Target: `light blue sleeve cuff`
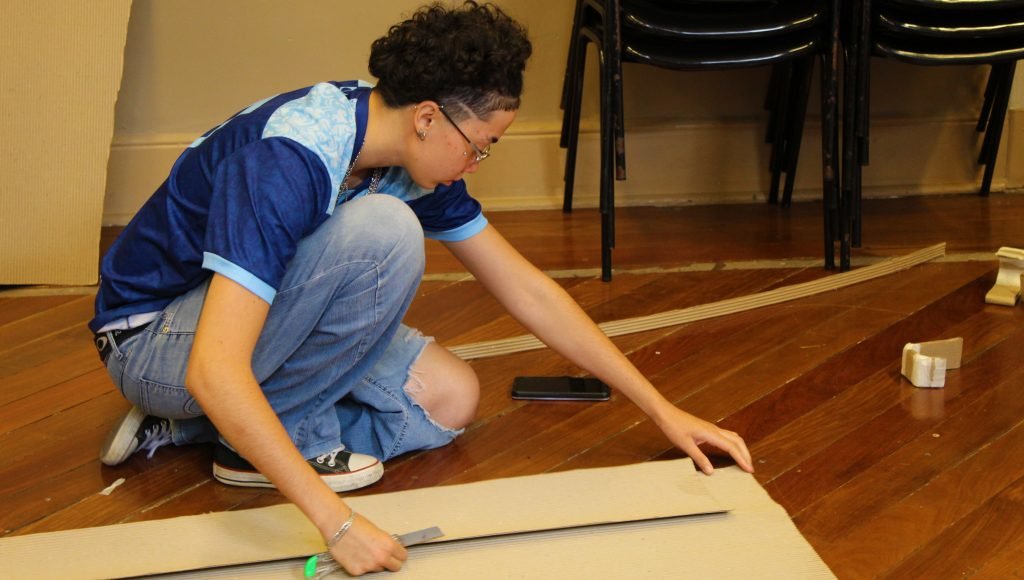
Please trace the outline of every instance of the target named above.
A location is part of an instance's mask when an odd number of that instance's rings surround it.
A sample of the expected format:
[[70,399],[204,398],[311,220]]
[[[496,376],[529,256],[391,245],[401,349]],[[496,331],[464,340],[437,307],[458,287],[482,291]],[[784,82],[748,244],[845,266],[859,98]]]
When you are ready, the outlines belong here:
[[276,294],[276,290],[253,274],[220,256],[209,252],[204,252],[202,267],[222,275],[239,284],[269,304],[272,304]]
[[465,240],[470,238],[482,231],[488,225],[488,221],[481,212],[473,219],[467,223],[455,229],[443,231],[425,231],[425,237],[445,242],[456,242]]

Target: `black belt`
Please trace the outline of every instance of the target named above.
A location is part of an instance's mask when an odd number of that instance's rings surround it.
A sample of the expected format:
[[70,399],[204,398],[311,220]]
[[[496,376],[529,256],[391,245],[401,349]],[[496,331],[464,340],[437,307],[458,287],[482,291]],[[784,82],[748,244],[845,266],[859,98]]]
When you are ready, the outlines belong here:
[[114,345],[122,343],[132,336],[136,335],[147,328],[150,324],[144,324],[135,328],[120,330],[113,330],[94,334],[94,342],[102,362],[106,363],[107,358],[113,349]]

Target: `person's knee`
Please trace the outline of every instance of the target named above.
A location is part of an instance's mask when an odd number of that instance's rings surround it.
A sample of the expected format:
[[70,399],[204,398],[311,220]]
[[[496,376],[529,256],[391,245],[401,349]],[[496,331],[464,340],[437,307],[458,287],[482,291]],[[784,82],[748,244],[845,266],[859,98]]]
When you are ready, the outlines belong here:
[[449,374],[445,381],[447,385],[447,401],[437,410],[440,415],[431,415],[441,424],[454,429],[461,429],[469,425],[476,417],[480,396],[479,380],[474,370],[465,362],[452,355],[454,361],[449,370]]
[[403,201],[388,195],[381,194],[369,196],[365,199],[370,202],[368,211],[363,220],[375,227],[374,236],[379,237],[379,246],[387,252],[382,261],[400,262],[403,270],[412,272],[417,280],[421,277],[425,264],[424,233],[419,219],[408,205]]
[[384,194],[363,196],[344,205],[352,205],[351,210],[358,222],[374,230],[377,235],[395,238],[410,238],[422,240],[423,230],[418,218],[407,203],[395,197]]
[[480,396],[479,382],[475,371],[465,362],[432,341],[426,347],[423,353],[410,371],[410,377],[405,389],[413,399],[423,407],[434,421],[447,428],[460,429],[469,425],[475,418]]
[[425,265],[424,236],[422,227],[416,215],[404,201],[385,194],[377,194],[361,197],[343,204],[336,210],[342,212],[339,219],[330,219],[326,224],[329,238],[318,246],[319,251],[336,254],[347,263],[361,262],[374,265],[386,274],[388,285],[401,286],[419,282]]

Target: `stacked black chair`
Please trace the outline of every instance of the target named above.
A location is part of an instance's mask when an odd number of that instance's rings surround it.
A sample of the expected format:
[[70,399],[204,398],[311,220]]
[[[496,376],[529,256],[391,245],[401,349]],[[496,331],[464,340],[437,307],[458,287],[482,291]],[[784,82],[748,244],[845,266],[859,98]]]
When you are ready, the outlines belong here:
[[880,56],[920,65],[990,65],[990,73],[977,129],[984,134],[977,163],[985,166],[979,195],[989,193],[1012,85],[1016,61],[1024,56],[1024,0],[856,0],[850,4],[847,50],[847,62],[855,81],[849,84],[848,100],[844,110],[844,132],[850,139],[845,140],[841,199],[846,207],[843,214],[848,220],[840,223],[840,267],[848,267],[851,248],[861,244],[861,167],[869,162],[868,134],[870,103],[870,55]]
[[836,0],[578,0],[563,88],[562,105],[564,111],[561,146],[566,149],[564,212],[571,211],[587,43],[596,44],[600,61],[600,208],[602,219],[602,279],[611,279],[611,252],[615,245],[614,181],[625,179],[625,131],[623,115],[623,62],[642,63],[675,70],[708,70],[774,65],[767,106],[771,111],[767,141],[772,144],[770,202],[778,202],[781,173],[787,174],[781,202],[785,206],[790,203],[814,60],[822,60],[822,159],[823,163],[825,267],[834,267],[833,250],[840,221],[838,197],[837,59],[839,18]]

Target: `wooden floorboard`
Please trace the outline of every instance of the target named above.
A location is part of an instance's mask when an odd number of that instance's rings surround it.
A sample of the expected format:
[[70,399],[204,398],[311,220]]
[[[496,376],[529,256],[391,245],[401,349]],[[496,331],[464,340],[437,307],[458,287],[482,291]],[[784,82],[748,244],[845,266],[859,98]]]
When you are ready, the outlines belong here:
[[[883,456],[866,467],[866,461],[859,464],[855,473],[837,488],[806,507],[791,510],[802,530],[809,535],[826,542],[834,541],[847,533],[852,523],[874,515],[891,502],[901,499],[928,482],[953,463],[1014,426],[1024,417],[1024,401],[1019,395],[1024,375],[1023,371],[1016,373],[947,418],[935,422],[926,429],[915,429],[897,442],[903,443],[897,448],[883,449]],[[863,444],[872,444],[877,440],[864,437]]]
[[[967,576],[985,564],[989,559],[997,556],[1009,547],[1024,534],[1024,478],[1020,478],[991,499],[980,506],[967,517],[946,529],[936,540],[928,543],[886,575],[891,578],[917,578]],[[1019,566],[1012,572],[1019,576],[1021,571]]]
[[[864,246],[853,257],[862,261],[904,254],[944,240],[950,257],[866,283],[757,310],[615,338],[615,342],[670,400],[687,410],[742,433],[752,448],[758,479],[840,578],[1019,578],[1024,560],[1024,379],[1024,309],[984,305],[983,296],[994,280],[998,263],[981,255],[1005,245],[1024,247],[1024,195],[960,196],[865,201]],[[161,448],[151,459],[138,454],[116,468],[100,465],[96,451],[109,428],[128,407],[101,368],[85,325],[91,315],[92,296],[17,296],[0,292],[0,535],[14,535],[271,505],[285,501],[275,490],[231,488],[212,481],[210,446]],[[788,210],[758,205],[619,209],[614,281],[597,279],[599,229],[595,211],[493,213],[489,220],[540,267],[557,272],[557,280],[597,322],[610,321],[742,296],[831,275],[820,267],[820,203],[798,203]],[[620,395],[600,404],[528,403],[509,399],[510,380],[518,374],[580,374],[580,369],[546,349],[472,361],[482,387],[478,418],[453,445],[390,460],[383,480],[356,495],[570,469],[618,465],[681,456],[642,413]],[[429,242],[427,275],[405,320],[447,346],[514,336],[526,332],[439,245]],[[902,344],[955,336],[965,338],[963,367],[949,372],[943,389],[916,389],[899,375]],[[108,247],[117,231],[105,230],[103,240]],[[100,492],[123,479],[107,496]]]
[[[952,466],[906,497],[893,502],[873,516],[848,529],[827,548],[829,558],[846,562],[852,577],[872,577],[884,573],[909,556],[918,559],[917,552],[930,552],[949,540],[942,537],[946,529],[955,529],[959,535],[978,509],[1024,476],[1024,463],[1016,459],[1024,456],[1024,425],[1020,423]],[[995,528],[1012,540],[1013,527],[1002,521],[995,523]],[[963,564],[963,551],[958,551],[954,563],[942,554],[947,564]],[[885,536],[878,534],[878,530],[887,530]],[[915,576],[896,575],[903,578]]]

